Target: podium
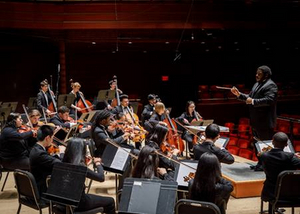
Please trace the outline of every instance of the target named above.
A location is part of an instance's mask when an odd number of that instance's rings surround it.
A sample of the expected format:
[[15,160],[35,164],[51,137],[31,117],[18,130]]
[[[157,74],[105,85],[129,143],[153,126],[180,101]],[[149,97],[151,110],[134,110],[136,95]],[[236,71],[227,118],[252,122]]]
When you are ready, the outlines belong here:
[[153,179],[129,178],[125,178],[124,184],[120,202],[119,211],[118,213],[123,214],[134,213],[145,214],[173,214],[176,199],[177,189],[177,182],[167,181],[157,179]]

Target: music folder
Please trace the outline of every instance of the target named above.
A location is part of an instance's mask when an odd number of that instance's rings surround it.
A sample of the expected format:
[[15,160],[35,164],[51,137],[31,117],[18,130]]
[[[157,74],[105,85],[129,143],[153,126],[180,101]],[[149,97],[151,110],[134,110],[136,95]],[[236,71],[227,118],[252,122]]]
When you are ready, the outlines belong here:
[[176,199],[177,187],[177,182],[171,181],[167,181],[156,179],[127,178],[126,178],[124,182],[118,213],[123,214],[133,213],[146,214],[173,214]]
[[[176,163],[175,168],[175,172],[174,179],[178,184],[178,189],[187,191],[188,189],[188,181],[185,181],[185,177],[188,177],[190,173],[194,173],[195,174],[198,164],[198,161],[192,160],[183,160],[185,161],[180,161],[184,164],[180,164]],[[193,168],[190,168],[185,165],[187,165]]]
[[110,144],[108,144],[105,148],[105,149],[101,158],[102,158],[103,166],[104,170],[115,173],[119,174],[123,174],[129,166],[130,164],[130,159],[129,152],[131,152],[131,149],[127,148],[116,147]]
[[[269,146],[273,148],[274,147],[272,143],[272,140],[266,140],[262,141],[257,141],[255,144],[255,146],[257,150],[257,152],[263,152],[264,148],[267,148]],[[295,153],[294,147],[293,146],[290,140],[289,139],[286,147],[285,147],[283,151],[288,152]]]

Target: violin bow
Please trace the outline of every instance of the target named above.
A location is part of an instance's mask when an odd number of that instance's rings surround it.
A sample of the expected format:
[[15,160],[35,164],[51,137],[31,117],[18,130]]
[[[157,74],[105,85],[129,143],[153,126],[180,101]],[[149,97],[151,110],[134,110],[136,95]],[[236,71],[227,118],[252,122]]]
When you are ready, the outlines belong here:
[[33,128],[33,126],[30,120],[28,113],[24,104],[22,106],[24,110],[24,112],[28,120],[28,121],[30,128]]

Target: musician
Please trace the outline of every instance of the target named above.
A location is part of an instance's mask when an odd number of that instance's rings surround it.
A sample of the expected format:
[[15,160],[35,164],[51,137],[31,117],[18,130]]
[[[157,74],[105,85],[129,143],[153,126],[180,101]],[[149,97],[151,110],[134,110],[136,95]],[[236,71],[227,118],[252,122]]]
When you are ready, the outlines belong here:
[[129,134],[128,133],[124,133],[124,134],[113,139],[112,138],[107,129],[111,122],[111,115],[110,111],[106,110],[101,110],[97,116],[92,126],[91,131],[91,138],[94,140],[96,148],[95,155],[97,157],[101,157],[107,144],[109,144],[106,140],[107,138],[111,139],[118,144],[120,144],[128,139]]
[[[186,110],[181,116],[177,118],[179,122],[183,124],[184,125],[191,125],[189,124],[193,121],[198,121],[202,119],[201,115],[195,110],[195,103],[192,101],[188,101],[186,106]],[[184,128],[182,135],[182,139],[184,140],[188,143],[188,147],[191,155],[192,155],[193,149],[193,139],[194,135],[189,132],[185,129]]]
[[216,140],[220,137],[220,130],[218,125],[214,124],[211,124],[206,127],[205,132],[206,139],[202,144],[198,144],[194,146],[194,158],[195,160],[199,160],[201,156],[202,155],[206,152],[210,152],[216,155],[220,162],[223,163],[230,164],[234,163],[234,158],[226,149],[222,147],[223,148],[216,147],[214,144]]
[[18,128],[22,127],[22,120],[20,114],[16,113],[11,113],[8,117],[5,125],[0,136],[0,155],[1,163],[4,168],[11,169],[20,169],[29,170],[29,149],[26,141],[28,138],[36,135],[36,131],[32,130],[21,133],[18,132]]
[[142,119],[142,124],[144,124],[144,122],[149,120],[153,113],[154,113],[155,107],[154,107],[156,103],[156,95],[152,94],[149,94],[147,98],[149,103],[146,105],[144,107],[143,111],[141,115]]
[[71,83],[72,91],[71,90],[70,94],[73,94],[75,98],[73,104],[71,104],[70,114],[74,116],[77,109],[77,116],[80,116],[81,114],[82,109],[81,108],[77,106],[77,104],[81,98],[82,97],[84,97],[83,93],[80,91],[81,85],[77,82],[73,83]]
[[[289,152],[284,152],[283,150],[287,145],[288,137],[285,133],[281,132],[277,132],[273,137],[272,142],[274,148],[267,152],[262,153],[260,157],[262,163],[263,169],[266,175],[266,179],[264,184],[261,197],[263,201],[271,201],[275,199],[275,189],[277,181],[277,178],[280,173],[285,170],[293,170],[300,169],[300,158],[294,154]],[[269,213],[271,213],[271,206],[269,203]]]
[[[109,80],[110,91],[114,91],[116,92],[117,83],[116,80],[111,80],[110,82]],[[108,106],[107,104],[107,109],[110,110],[111,110],[114,108],[110,105],[112,105],[113,100],[107,100]],[[119,96],[124,93],[118,88],[117,93],[115,93],[115,99],[117,99],[117,94],[118,92]],[[108,92],[107,95],[105,96],[108,96]]]
[[174,179],[168,174],[166,169],[164,168],[159,168],[159,156],[156,152],[156,149],[152,147],[145,145],[142,149],[139,154],[138,159],[133,169],[132,173],[132,177],[137,178],[157,179],[161,178],[163,180],[168,180],[173,181]]
[[[113,197],[105,197],[98,195],[90,194],[86,194],[84,189],[83,189],[80,201],[78,206],[74,211],[84,211],[89,210],[100,207],[104,207],[104,213],[111,214],[115,214],[115,203]],[[63,158],[63,162],[72,164],[77,165],[86,165],[86,145],[83,139],[78,138],[74,138],[69,141]],[[87,168],[87,172],[86,177],[95,181],[104,182],[105,179],[104,172],[101,162],[102,162],[100,158],[94,158],[94,163],[97,169],[95,172]]]
[[[44,122],[39,121],[39,120],[41,116],[40,112],[36,109],[31,109],[28,114],[30,122],[29,124],[29,121],[26,125],[27,127],[31,127],[32,124],[33,129],[38,130],[41,125],[42,127],[43,123]],[[37,142],[37,138],[33,137],[31,137],[27,139],[28,147],[31,149]]]
[[37,95],[37,103],[38,109],[41,113],[42,112],[44,108],[44,111],[48,114],[52,113],[51,112],[48,108],[50,104],[52,101],[51,95],[48,89],[48,82],[45,80],[40,83],[40,91]]
[[72,127],[72,126],[76,124],[74,123],[69,122],[69,115],[70,109],[65,106],[61,106],[60,108],[59,106],[58,112],[55,116],[50,119],[50,123],[52,123],[63,128],[67,128],[68,129]]
[[120,105],[115,107],[112,111],[111,110],[112,114],[116,115],[120,113],[128,114],[130,110],[132,113],[132,109],[129,106],[129,102],[128,95],[124,94],[123,93],[120,97]]
[[195,175],[195,178],[189,182],[189,195],[190,199],[194,200],[210,202],[215,204],[220,208],[221,214],[225,214],[228,200],[229,200],[230,194],[233,190],[233,186],[231,182],[224,179],[221,174],[220,164],[217,157],[213,154],[209,152],[205,152],[200,158]]
[[47,148],[52,144],[53,140],[53,127],[46,125],[42,125],[37,132],[37,138],[38,142],[34,146],[30,152],[29,158],[30,162],[30,168],[31,172],[35,178],[40,195],[41,194],[45,192],[46,192],[47,188],[46,183],[46,179],[48,175],[51,175],[53,166],[55,163],[60,162],[60,159],[56,156],[52,156],[47,153]]
[[[168,125],[164,122],[163,122],[166,118],[165,112],[166,113],[168,113],[168,110],[165,109],[165,105],[163,103],[159,102],[158,101],[155,105],[155,111],[152,115],[148,122],[148,123],[145,124],[145,128],[150,132],[153,131],[153,130],[157,124],[164,125],[162,126],[166,126]],[[151,130],[148,130],[149,129]]]

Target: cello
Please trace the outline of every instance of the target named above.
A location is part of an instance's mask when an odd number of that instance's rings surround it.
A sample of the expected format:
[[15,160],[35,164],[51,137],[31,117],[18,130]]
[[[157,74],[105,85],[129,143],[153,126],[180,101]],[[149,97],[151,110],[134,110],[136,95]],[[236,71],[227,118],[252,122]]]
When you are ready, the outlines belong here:
[[48,88],[50,95],[51,99],[51,103],[49,105],[47,109],[53,113],[54,111],[56,114],[57,110],[56,100],[55,102],[55,100],[53,91],[51,89],[50,84],[49,84],[47,79],[43,80],[48,83]]
[[[80,98],[76,105],[76,107],[82,108],[81,109],[80,113],[84,113],[92,111],[93,107],[93,106],[89,101],[85,99],[83,93],[78,89],[79,98]],[[79,83],[76,82],[76,83],[73,82],[73,79],[70,79],[71,86],[73,89],[74,91],[74,87],[78,87],[76,86],[74,86],[74,84],[78,84],[79,88],[81,87]],[[74,95],[76,96],[76,92]]]
[[120,100],[119,91],[117,83],[117,77],[115,74],[113,77],[113,81],[112,85],[115,85],[115,89],[114,89],[116,94],[116,98],[113,99],[111,103],[111,107],[119,106],[120,104]]
[[178,133],[177,126],[175,122],[175,121],[170,118],[168,113],[165,113],[166,117],[166,119],[162,122],[165,122],[166,123],[169,130],[167,137],[167,141],[170,145],[175,147],[176,148],[180,150],[180,152],[183,152],[185,147],[184,146],[183,140],[181,138]]

